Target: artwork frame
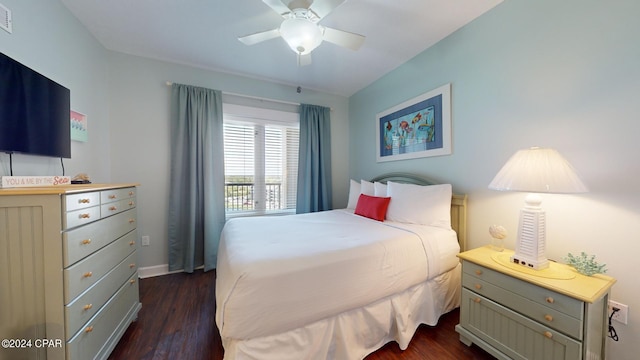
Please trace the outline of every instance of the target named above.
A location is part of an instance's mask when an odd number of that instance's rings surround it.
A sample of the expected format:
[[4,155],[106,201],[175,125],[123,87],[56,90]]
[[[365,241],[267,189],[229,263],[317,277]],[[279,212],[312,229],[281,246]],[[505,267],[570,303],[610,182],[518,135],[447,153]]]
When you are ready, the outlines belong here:
[[87,115],[71,110],[70,114],[71,128],[71,139],[75,141],[84,142],[88,142],[87,121]]
[[448,83],[376,114],[376,161],[381,162],[447,155],[451,155],[451,84]]

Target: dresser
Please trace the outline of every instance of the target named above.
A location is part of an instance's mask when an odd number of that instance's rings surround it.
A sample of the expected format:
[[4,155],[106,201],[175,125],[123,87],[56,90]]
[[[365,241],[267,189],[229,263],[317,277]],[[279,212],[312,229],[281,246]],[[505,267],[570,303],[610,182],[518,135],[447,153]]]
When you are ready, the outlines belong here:
[[552,262],[548,269],[535,271],[509,262],[509,258],[514,252],[507,250],[498,253],[487,246],[458,254],[462,261],[462,294],[460,312],[460,323],[455,327],[462,342],[469,346],[474,343],[499,359],[586,359],[591,360],[604,359],[607,328],[607,307],[609,290],[616,280],[605,275],[583,276],[569,266]]
[[132,321],[136,319],[141,306],[139,301],[137,267],[137,245],[136,184],[89,184],[35,188],[0,188],[0,338],[3,342],[0,351],[0,359],[106,359]]

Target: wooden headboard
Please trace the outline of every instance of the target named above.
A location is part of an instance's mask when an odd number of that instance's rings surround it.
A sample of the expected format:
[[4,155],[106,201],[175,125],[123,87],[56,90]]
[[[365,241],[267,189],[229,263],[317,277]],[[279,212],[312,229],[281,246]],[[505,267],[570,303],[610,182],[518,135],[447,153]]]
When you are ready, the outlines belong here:
[[[467,195],[463,194],[453,194],[451,204],[451,225],[453,229],[457,234],[459,244],[462,252],[466,250],[467,232],[466,205],[467,207]],[[385,183],[389,181],[400,183],[405,183],[421,185],[436,185],[438,183],[430,179],[417,175],[405,173],[391,173],[375,177],[370,181]]]

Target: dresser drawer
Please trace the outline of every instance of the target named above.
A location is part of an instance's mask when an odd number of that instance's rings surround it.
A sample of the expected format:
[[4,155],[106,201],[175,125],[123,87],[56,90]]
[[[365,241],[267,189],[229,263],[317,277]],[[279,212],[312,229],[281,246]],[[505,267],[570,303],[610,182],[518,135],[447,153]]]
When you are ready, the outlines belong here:
[[100,219],[100,206],[92,206],[94,207],[83,208],[79,210],[71,211],[66,213],[63,218],[63,229],[70,229],[81,225],[88,224],[95,221]]
[[[106,245],[135,229],[136,229],[136,209],[123,212],[111,217],[63,233],[63,259],[64,267],[67,267],[100,249]],[[129,245],[133,248],[136,248],[136,239],[132,239]]]
[[463,287],[461,298],[462,303],[460,317],[460,326],[512,359],[534,359],[557,360],[582,359],[582,343],[575,340],[496,303]]
[[100,198],[101,204],[111,203],[112,202],[135,198],[136,194],[136,188],[122,188],[120,189],[115,189],[105,190],[100,192]]
[[136,257],[137,253],[133,252],[119,264],[110,271],[92,287],[69,304],[65,306],[66,334],[66,339],[69,339],[85,324],[130,277],[137,272]]
[[67,359],[74,360],[79,360],[101,358],[107,358],[111,350],[139,309],[137,275],[134,275],[126,281],[113,297],[110,298],[105,306],[87,323],[78,332],[67,344],[66,350],[67,354]]
[[96,283],[106,274],[126,257],[136,249],[129,245],[131,241],[135,241],[137,234],[136,230],[129,233],[88,257],[64,270],[64,294],[65,304],[69,304],[77,296]]
[[136,204],[135,201],[135,197],[130,199],[125,199],[105,204],[101,205],[101,217],[104,218],[108,217],[121,212],[135,208]]
[[579,340],[582,340],[582,324],[580,320],[535,302],[483,280],[469,275],[465,273],[462,278],[462,286],[474,292],[483,296],[526,316],[547,326]]
[[88,193],[83,193],[68,195],[64,195],[63,207],[64,205],[63,211],[67,212],[90,207],[100,205],[100,192],[86,192]]
[[583,320],[584,306],[583,302],[578,300],[542,287],[537,286],[493,270],[478,265],[467,261],[463,261],[463,273],[483,280],[498,287],[502,288],[516,294],[542,305],[575,318],[582,321]]

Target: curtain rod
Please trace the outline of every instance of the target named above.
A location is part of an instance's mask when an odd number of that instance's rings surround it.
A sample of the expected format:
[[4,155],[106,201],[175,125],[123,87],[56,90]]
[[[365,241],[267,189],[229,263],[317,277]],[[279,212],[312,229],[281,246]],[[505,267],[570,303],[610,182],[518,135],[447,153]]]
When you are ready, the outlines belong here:
[[[246,98],[262,101],[269,102],[281,103],[283,104],[299,106],[301,105],[300,103],[285,101],[266,98],[260,97],[241,94],[226,92],[221,92],[226,95],[236,96]],[[166,84],[168,86],[172,86],[174,82],[167,81]]]

